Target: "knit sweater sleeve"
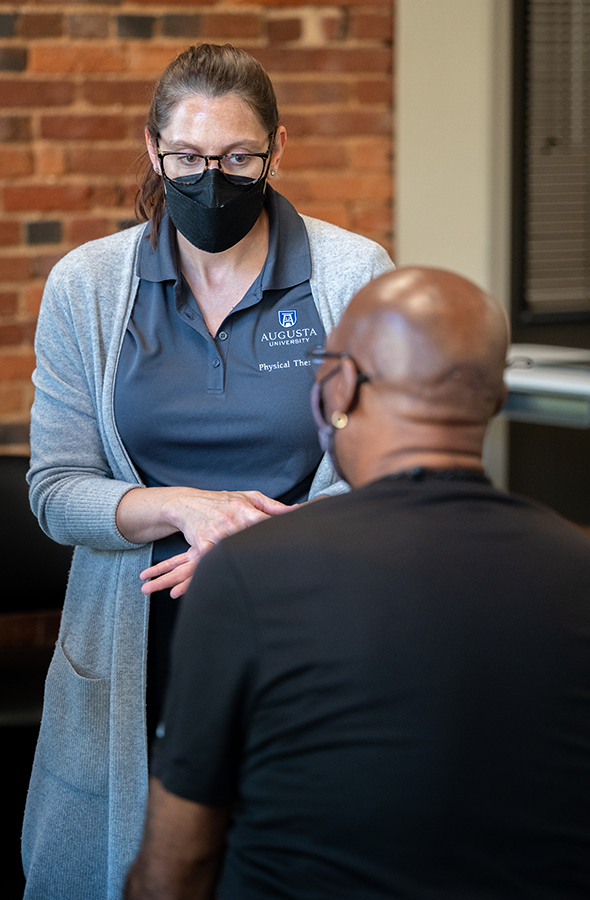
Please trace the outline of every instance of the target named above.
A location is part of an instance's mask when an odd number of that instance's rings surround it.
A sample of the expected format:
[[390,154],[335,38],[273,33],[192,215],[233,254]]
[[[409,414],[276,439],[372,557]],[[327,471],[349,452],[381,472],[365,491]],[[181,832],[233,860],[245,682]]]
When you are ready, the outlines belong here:
[[[31,506],[45,532],[57,542],[70,545],[87,545],[97,549],[125,549],[137,546],[126,540],[116,528],[115,513],[121,497],[139,484],[129,463],[125,472],[125,455],[122,447],[117,451],[104,418],[104,393],[109,388],[105,373],[117,316],[101,316],[101,296],[109,293],[109,279],[112,283],[111,304],[117,305],[114,277],[103,266],[110,259],[110,269],[114,270],[112,254],[119,248],[119,277],[125,269],[125,243],[107,242],[100,248],[100,241],[74,251],[58,263],[48,278],[41,307],[35,340],[36,368],[33,377],[35,396],[31,414],[31,464],[28,476]],[[100,272],[101,290],[92,286],[98,279],[90,277],[94,269]]]
[[[372,279],[394,268],[394,264],[386,251],[378,244],[364,237],[317,219],[302,216],[308,232],[312,257],[312,268],[311,289],[327,334],[337,325],[343,312],[354,295]],[[336,495],[350,490],[348,484],[338,476],[327,453],[322,459],[311,487],[309,496],[311,500],[320,495]]]

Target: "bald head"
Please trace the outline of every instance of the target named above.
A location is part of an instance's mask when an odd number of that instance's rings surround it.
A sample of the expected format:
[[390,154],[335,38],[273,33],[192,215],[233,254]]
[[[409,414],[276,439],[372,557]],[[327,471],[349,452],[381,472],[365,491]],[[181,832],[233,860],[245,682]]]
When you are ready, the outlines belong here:
[[330,346],[346,349],[362,368],[394,393],[397,401],[409,410],[414,405],[416,415],[431,416],[436,419],[453,414],[486,421],[494,412],[503,390],[503,376],[509,337],[508,319],[499,303],[465,278],[448,271],[416,267],[398,269],[373,280],[353,298],[338,327],[330,337]]
[[[328,350],[347,352],[370,380],[370,387],[359,389],[357,423],[363,418],[363,427],[355,430],[352,416],[347,435],[338,436],[339,445],[359,455],[363,453],[363,443],[379,443],[382,454],[403,453],[403,446],[427,453],[430,461],[438,453],[445,465],[468,454],[480,456],[485,426],[501,404],[505,392],[503,377],[509,337],[508,321],[501,305],[470,281],[449,271],[419,267],[407,267],[390,272],[371,282],[355,295],[327,343]],[[326,382],[326,392],[332,391],[333,407],[339,408],[346,398],[345,382],[351,383],[351,374],[344,372],[339,386],[336,378],[332,389]],[[413,459],[412,464],[425,466],[430,463]],[[355,440],[355,448],[343,446]]]

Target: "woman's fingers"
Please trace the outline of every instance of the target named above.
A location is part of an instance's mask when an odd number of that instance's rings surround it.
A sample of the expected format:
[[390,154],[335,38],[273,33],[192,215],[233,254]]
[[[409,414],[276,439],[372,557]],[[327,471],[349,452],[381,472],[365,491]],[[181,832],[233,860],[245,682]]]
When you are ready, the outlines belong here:
[[299,504],[289,506],[279,501],[269,497],[257,491],[247,491],[243,492],[238,492],[249,499],[253,506],[270,516],[284,513],[295,509]]
[[[198,558],[196,557],[188,562],[181,563],[169,569],[163,574],[146,575],[151,570],[146,570],[142,574],[142,578],[145,576],[150,579],[143,584],[141,590],[145,595],[149,595],[157,591],[171,589],[171,596],[174,597],[180,596],[185,591],[189,584],[197,564]],[[184,584],[183,590],[179,593],[175,590]],[[156,566],[151,568],[156,570],[160,566]]]
[[187,553],[183,553],[158,563],[147,568],[140,573],[140,578],[144,581],[151,578],[154,578],[167,573],[178,567],[178,566],[187,561]]
[[289,507],[258,492],[217,492],[196,491],[182,495],[181,501],[174,515],[188,543],[202,553],[207,551],[209,543],[216,544],[223,538],[273,515],[287,511]]
[[171,597],[176,598],[184,594],[189,586],[197,564],[204,554],[223,538],[272,516],[294,509],[257,491],[235,492],[220,492],[182,489],[174,494],[168,494],[167,498],[173,499],[173,511],[168,514],[174,518],[190,546],[188,551],[158,563],[145,569],[140,576],[144,583],[141,589],[146,596],[161,590],[170,590]]

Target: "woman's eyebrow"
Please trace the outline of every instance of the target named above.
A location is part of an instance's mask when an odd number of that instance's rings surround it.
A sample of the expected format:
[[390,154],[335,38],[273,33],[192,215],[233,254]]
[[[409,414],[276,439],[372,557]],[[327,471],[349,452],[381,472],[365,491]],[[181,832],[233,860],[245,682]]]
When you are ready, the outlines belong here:
[[255,139],[238,140],[226,145],[222,152],[218,154],[208,154],[203,150],[199,149],[196,143],[192,141],[185,141],[181,139],[167,141],[163,138],[160,138],[160,142],[164,142],[168,148],[170,148],[172,152],[186,150],[191,150],[200,155],[224,155],[237,148],[243,148],[252,152],[265,152],[267,148],[266,146],[263,151],[258,149],[262,142]]

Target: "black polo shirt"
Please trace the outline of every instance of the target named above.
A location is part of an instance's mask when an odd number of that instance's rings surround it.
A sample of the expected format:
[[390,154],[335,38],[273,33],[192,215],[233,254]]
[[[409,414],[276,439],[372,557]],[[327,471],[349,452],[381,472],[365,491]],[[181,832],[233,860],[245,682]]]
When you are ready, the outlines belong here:
[[142,242],[137,269],[141,282],[123,345],[115,386],[115,417],[123,442],[148,486],[184,485],[209,490],[257,490],[288,503],[305,500],[321,455],[309,399],[313,376],[304,351],[323,342],[325,335],[310,289],[311,257],[307,232],[301,218],[288,201],[269,187],[266,206],[269,217],[269,251],[262,271],[241,300],[223,322],[216,336],[212,336],[191,290],[181,274],[175,232],[166,214],[161,224],[158,248],[154,251],[146,237]]

